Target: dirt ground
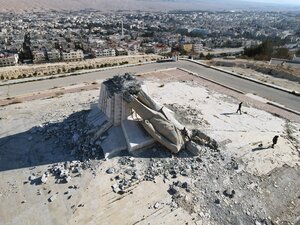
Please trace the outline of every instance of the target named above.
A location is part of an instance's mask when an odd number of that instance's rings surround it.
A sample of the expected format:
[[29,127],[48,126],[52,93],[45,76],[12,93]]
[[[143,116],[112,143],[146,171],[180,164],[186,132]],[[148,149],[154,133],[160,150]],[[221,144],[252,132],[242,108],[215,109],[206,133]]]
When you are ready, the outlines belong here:
[[248,76],[248,77],[256,79],[266,83],[273,84],[277,86],[292,90],[299,92],[300,92],[300,84],[297,82],[286,79],[273,77],[273,76],[258,72],[254,70],[250,69],[241,68],[237,67],[230,67],[232,68],[224,67],[219,67],[226,70],[230,69],[229,70],[229,71],[237,73],[241,75]]
[[[299,119],[271,106],[194,77],[177,70],[170,71],[150,73],[139,76],[145,83],[149,93],[154,99],[164,104],[175,112],[178,120],[188,128],[199,129],[218,142],[219,148],[215,150],[203,147],[202,152],[199,156],[192,156],[187,152],[183,151],[176,155],[169,154],[159,144],[132,156],[125,152],[109,160],[103,159],[99,148],[95,147],[94,151],[98,152],[94,158],[90,159],[74,153],[75,144],[69,145],[77,131],[91,132],[85,124],[91,109],[97,104],[100,90],[89,90],[38,99],[21,103],[0,107],[0,225],[21,224],[178,224],[241,224],[245,225],[256,224],[300,224],[300,135],[300,128]],[[56,165],[66,165],[66,162],[81,164],[82,171],[76,171],[71,174],[72,179],[67,183],[61,183],[57,177],[51,173],[45,183],[41,183],[39,178]],[[241,115],[236,113],[238,102],[247,100]],[[80,137],[79,146],[89,151],[85,137]],[[270,145],[274,135],[279,135],[278,144],[272,149]],[[114,191],[117,185],[126,187],[122,193]]]
[[214,65],[226,70],[242,75],[262,81],[267,83],[276,85],[285,88],[299,92],[300,88],[300,73],[299,66],[292,67],[292,66],[271,65],[267,62],[249,60],[239,59],[231,60],[219,59],[215,59],[210,61],[205,62],[209,65]]

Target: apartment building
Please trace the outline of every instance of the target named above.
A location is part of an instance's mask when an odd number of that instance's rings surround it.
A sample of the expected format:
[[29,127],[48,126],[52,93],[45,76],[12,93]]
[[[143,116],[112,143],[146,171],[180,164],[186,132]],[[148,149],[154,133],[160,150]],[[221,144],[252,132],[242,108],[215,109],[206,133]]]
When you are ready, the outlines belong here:
[[45,53],[41,51],[34,51],[33,54],[33,63],[42,63],[46,61]]
[[48,59],[50,62],[54,62],[59,61],[61,60],[61,56],[59,51],[57,50],[51,50],[53,51],[48,51],[47,53]]
[[79,61],[84,59],[84,55],[82,50],[73,50],[75,51],[63,52],[62,55],[62,60],[65,61]]
[[15,55],[3,56],[1,57],[0,55],[0,67],[11,66],[15,66],[18,62],[19,58],[18,54],[13,54]]

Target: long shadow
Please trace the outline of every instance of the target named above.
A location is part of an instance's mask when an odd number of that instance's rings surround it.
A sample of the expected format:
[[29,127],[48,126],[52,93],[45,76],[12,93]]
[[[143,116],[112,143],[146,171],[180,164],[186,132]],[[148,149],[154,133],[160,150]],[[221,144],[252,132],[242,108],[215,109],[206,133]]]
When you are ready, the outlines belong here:
[[71,114],[61,122],[44,124],[43,126],[34,127],[27,131],[13,135],[1,138],[0,141],[0,171],[4,171],[37,166],[62,162],[76,160],[82,160],[82,156],[75,153],[75,149],[79,147],[72,140],[75,131],[78,130],[78,134],[83,128],[81,122],[87,115],[88,111],[82,111]]
[[221,113],[220,115],[230,116],[231,115],[241,115],[237,113]]
[[[91,138],[93,135],[96,129],[88,124],[87,120],[90,110],[83,110],[85,111],[76,112],[70,115],[61,122],[53,123],[47,123],[42,126],[33,127],[28,131],[1,138],[0,141],[0,172],[17,169],[26,168],[63,162],[76,160],[83,161],[87,159],[103,159],[104,157],[101,147],[90,143]],[[167,158],[172,157],[172,154],[162,146],[157,144],[150,148],[137,151],[133,154],[128,153],[128,151],[124,151],[114,156],[132,156],[136,158]],[[186,151],[182,151],[175,155],[182,158],[191,157],[193,155]],[[95,151],[90,150],[95,149]]]
[[266,147],[259,147],[252,149],[252,152],[265,150],[268,149],[270,149],[272,147],[270,146]]

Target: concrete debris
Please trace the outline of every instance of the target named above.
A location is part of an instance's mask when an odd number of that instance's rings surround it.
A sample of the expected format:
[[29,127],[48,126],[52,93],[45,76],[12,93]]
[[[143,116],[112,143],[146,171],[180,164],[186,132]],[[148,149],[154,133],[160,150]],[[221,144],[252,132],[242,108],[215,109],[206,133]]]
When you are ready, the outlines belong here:
[[158,202],[157,201],[154,205],[154,209],[158,209],[160,207],[160,203]]
[[214,203],[216,204],[220,204],[220,200],[219,199],[215,199]]
[[71,176],[66,176],[64,179],[65,183],[69,183],[71,180],[72,179]]
[[78,143],[80,136],[78,133],[74,133],[72,137],[72,140],[74,144]]
[[196,129],[192,130],[192,135],[191,139],[196,143],[200,145],[203,145],[215,150],[219,147],[218,146],[217,142],[213,139],[210,138],[210,137],[199,130],[194,130]]
[[50,202],[52,202],[56,200],[57,199],[57,195],[55,195],[51,196],[48,200]]
[[44,184],[47,182],[48,176],[45,172],[41,177],[41,182]]
[[107,87],[110,94],[111,95],[118,93],[128,92],[133,95],[138,94],[141,89],[141,82],[137,80],[133,74],[126,73],[123,75],[117,75],[112,78],[109,79],[104,82],[103,82],[106,86]]
[[29,181],[34,181],[36,178],[37,177],[33,174],[29,177]]
[[111,174],[115,173],[115,169],[114,168],[110,168],[106,170],[106,172],[107,174]]
[[230,190],[226,190],[223,192],[224,196],[231,198],[233,198],[235,194],[235,191],[234,190],[228,191]]
[[[146,187],[161,185],[161,193],[165,194],[166,199],[158,198],[146,203],[151,209],[160,210],[164,205],[164,211],[168,210],[166,206],[173,210],[179,207],[188,212],[194,213],[202,218],[209,216],[219,224],[241,224],[233,219],[239,217],[244,224],[272,224],[270,219],[266,220],[258,218],[266,218],[269,212],[274,214],[271,208],[261,211],[265,189],[278,197],[284,183],[267,176],[261,179],[244,171],[244,167],[241,161],[234,158],[228,152],[219,150],[216,142],[201,131],[195,130],[189,135],[192,140],[191,144],[198,148],[197,152],[180,151],[176,154],[170,154],[162,145],[156,144],[140,152],[134,152],[135,157],[128,153],[117,157],[108,162],[103,159],[101,144],[108,136],[107,132],[102,133],[99,138],[93,139],[99,127],[86,124],[86,117],[88,112],[80,112],[74,117],[70,117],[63,123],[49,124],[35,132],[46,140],[50,139],[56,141],[70,152],[66,152],[67,158],[66,162],[50,164],[47,171],[42,171],[38,168],[32,168],[29,172],[29,181],[33,181],[48,184],[41,186],[39,191],[34,191],[39,199],[46,194],[49,202],[53,202],[60,196],[56,194],[57,188],[52,188],[49,183],[53,178],[58,183],[70,183],[66,185],[57,185],[66,189],[58,191],[64,193],[62,200],[69,200],[70,206],[76,203],[75,209],[79,203],[78,199],[82,192],[88,192],[85,187],[93,187],[82,183],[79,179],[86,178],[81,176],[90,171],[99,175],[111,185],[110,195],[117,195],[112,198],[118,199],[129,198],[126,193],[133,193],[133,197],[140,192],[138,185],[150,185]],[[294,174],[288,182],[292,184],[297,181]],[[78,185],[74,185],[75,182],[82,185],[80,191]],[[288,179],[286,175],[279,178]],[[92,166],[96,161],[97,167]],[[116,196],[123,194],[122,198]],[[256,207],[255,202],[260,202]],[[26,196],[27,201],[31,200]],[[19,203],[24,199],[20,198]],[[71,157],[71,151],[74,153]],[[100,166],[98,170],[94,169]]]

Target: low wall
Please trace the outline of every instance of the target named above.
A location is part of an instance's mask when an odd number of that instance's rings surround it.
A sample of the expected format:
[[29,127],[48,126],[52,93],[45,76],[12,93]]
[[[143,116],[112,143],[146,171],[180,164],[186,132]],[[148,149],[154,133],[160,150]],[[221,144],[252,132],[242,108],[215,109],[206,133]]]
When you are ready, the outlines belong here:
[[35,65],[23,65],[8,67],[0,68],[0,79],[4,81],[7,80],[17,79],[31,77],[38,77],[52,75],[67,73],[71,73],[76,71],[101,68],[129,64],[133,64],[137,63],[142,62],[156,61],[157,59],[161,59],[162,57],[158,55],[151,54],[152,55],[123,56],[117,57],[100,58],[84,60],[83,61],[71,62],[50,63]]

